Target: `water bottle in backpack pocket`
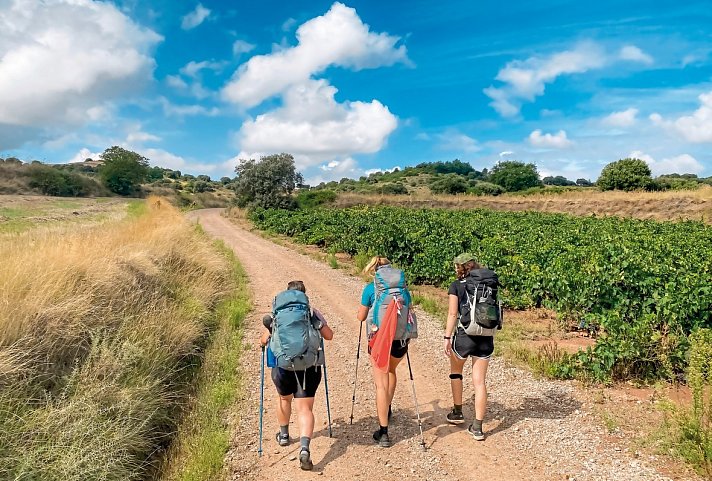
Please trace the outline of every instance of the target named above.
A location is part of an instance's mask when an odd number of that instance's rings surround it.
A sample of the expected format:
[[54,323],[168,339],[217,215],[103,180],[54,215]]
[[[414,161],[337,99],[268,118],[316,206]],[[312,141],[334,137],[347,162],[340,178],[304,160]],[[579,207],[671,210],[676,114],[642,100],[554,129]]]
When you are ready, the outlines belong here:
[[321,343],[321,335],[314,325],[308,299],[305,293],[298,290],[287,290],[278,294],[273,301],[273,314],[272,335],[270,339],[269,347],[274,356],[276,366],[285,369],[293,371],[302,371],[310,367],[323,364],[323,353],[320,349]]
[[276,358],[269,344],[266,347],[266,363],[267,367],[272,368],[277,367],[277,363]]
[[460,315],[460,323],[466,334],[476,336],[493,336],[497,330],[501,329],[502,323],[502,308],[501,303],[497,298],[499,283],[496,273],[488,269],[473,269],[467,276],[465,280],[467,299],[467,309]]

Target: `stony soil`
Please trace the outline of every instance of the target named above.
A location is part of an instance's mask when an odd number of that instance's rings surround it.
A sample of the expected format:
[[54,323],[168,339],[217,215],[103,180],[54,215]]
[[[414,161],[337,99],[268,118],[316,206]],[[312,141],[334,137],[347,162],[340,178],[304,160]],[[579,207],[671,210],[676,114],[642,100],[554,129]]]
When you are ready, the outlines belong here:
[[[368,358],[363,354],[359,368],[353,426],[349,424],[359,324],[355,319],[363,282],[288,248],[273,243],[238,226],[221,216],[220,208],[190,213],[209,233],[232,247],[250,277],[255,309],[247,320],[246,350],[243,355],[244,395],[239,411],[230,422],[234,429],[231,449],[225,460],[229,480],[283,479],[298,480],[319,477],[338,480],[369,479],[464,480],[612,480],[653,481],[673,479],[697,479],[691,475],[668,477],[659,472],[659,459],[630,450],[623,440],[609,436],[588,395],[572,383],[535,379],[529,372],[510,366],[498,358],[491,363],[488,375],[489,409],[484,426],[488,439],[477,443],[465,432],[465,426],[449,426],[444,417],[451,405],[447,362],[441,350],[443,332],[438,322],[418,311],[420,338],[411,345],[410,352],[426,449],[421,447],[407,365],[401,364],[390,433],[395,444],[389,450],[375,446],[370,435],[377,425]],[[320,386],[315,406],[316,430],[312,444],[313,472],[302,472],[298,466],[298,429],[293,415],[290,430],[293,440],[291,446],[281,449],[273,438],[278,429],[274,411],[277,393],[266,374],[263,447],[265,455],[257,457],[260,378],[260,351],[257,341],[262,316],[270,310],[271,298],[292,279],[304,280],[313,305],[323,312],[336,333],[333,341],[327,344],[328,381],[334,437],[328,437],[324,385]],[[472,388],[467,382],[465,415],[473,418]]]

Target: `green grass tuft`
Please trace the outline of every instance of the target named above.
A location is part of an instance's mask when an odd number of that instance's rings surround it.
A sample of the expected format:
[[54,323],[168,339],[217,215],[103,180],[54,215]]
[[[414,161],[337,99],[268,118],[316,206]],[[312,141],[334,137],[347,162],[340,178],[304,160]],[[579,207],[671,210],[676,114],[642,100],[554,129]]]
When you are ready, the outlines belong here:
[[217,318],[218,326],[206,351],[198,378],[194,404],[190,412],[181,423],[176,440],[166,462],[163,479],[167,481],[207,481],[221,479],[224,456],[229,447],[229,431],[224,421],[225,411],[235,405],[241,386],[240,360],[243,343],[243,322],[247,314],[251,309],[251,304],[247,276],[230,249],[221,242],[216,242],[216,246],[228,259],[232,267],[232,274],[236,287],[230,296],[217,309]]
[[142,216],[148,212],[148,207],[145,200],[132,200],[127,203],[127,216],[130,218],[134,218]]

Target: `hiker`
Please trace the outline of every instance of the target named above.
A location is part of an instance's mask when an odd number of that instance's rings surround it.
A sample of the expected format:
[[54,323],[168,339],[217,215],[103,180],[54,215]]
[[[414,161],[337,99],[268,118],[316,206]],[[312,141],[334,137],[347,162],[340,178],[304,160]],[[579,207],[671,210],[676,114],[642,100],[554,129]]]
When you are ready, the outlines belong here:
[[[276,442],[283,447],[290,443],[289,428],[293,399],[298,416],[300,432],[300,449],[299,458],[301,470],[311,470],[313,466],[310,454],[310,443],[314,428],[313,406],[315,394],[322,378],[322,366],[324,362],[324,356],[321,339],[332,340],[333,332],[320,312],[310,307],[303,281],[290,281],[286,290],[278,294],[273,301],[272,324],[263,330],[260,341],[262,346],[269,345],[268,358],[272,357],[273,361],[267,364],[272,367],[271,376],[279,396],[276,413],[280,428],[276,435]],[[295,348],[297,357],[289,354],[290,348]]]
[[486,439],[482,427],[487,405],[487,391],[485,382],[489,362],[494,350],[494,335],[496,330],[501,328],[501,307],[497,301],[496,296],[499,285],[497,275],[476,262],[472,254],[465,253],[455,257],[454,262],[457,280],[452,283],[448,291],[449,305],[447,321],[444,337],[444,353],[450,360],[450,376],[453,399],[453,410],[445,416],[450,424],[462,424],[465,420],[462,410],[463,384],[463,368],[467,358],[472,357],[472,376],[475,389],[475,417],[468,430],[475,440],[480,441]]
[[376,404],[379,427],[373,434],[373,439],[382,447],[390,447],[391,443],[388,432],[389,421],[392,414],[391,404],[394,396],[397,382],[396,368],[406,355],[410,339],[417,337],[417,325],[414,313],[409,308],[411,304],[411,296],[407,288],[403,271],[393,267],[387,257],[375,256],[364,269],[362,273],[373,276],[374,281],[364,287],[361,298],[361,304],[357,313],[357,319],[361,322],[367,321],[367,330],[369,342],[368,351],[371,359],[373,378],[376,389]]

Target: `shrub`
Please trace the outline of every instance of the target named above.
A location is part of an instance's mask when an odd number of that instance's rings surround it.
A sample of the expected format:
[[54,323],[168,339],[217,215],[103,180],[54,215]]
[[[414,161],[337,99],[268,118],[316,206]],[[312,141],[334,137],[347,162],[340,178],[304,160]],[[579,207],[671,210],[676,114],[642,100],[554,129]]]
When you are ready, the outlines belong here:
[[652,182],[655,187],[655,190],[695,190],[699,188],[701,184],[697,180],[679,177],[663,176],[659,176]]
[[520,191],[532,187],[536,187],[542,185],[536,166],[530,163],[526,164],[522,162],[514,161],[504,161],[499,163],[493,167],[486,180],[493,183],[501,186],[509,192]]
[[601,190],[619,190],[630,191],[642,189],[651,189],[654,187],[650,169],[646,162],[640,159],[630,158],[626,158],[610,163],[604,167],[599,178],[596,183]]
[[712,329],[699,329],[690,335],[689,363],[687,371],[687,382],[692,392],[692,405],[688,407],[682,407],[672,408],[673,418],[676,423],[672,428],[675,441],[671,443],[673,449],[686,460],[705,473],[708,479],[712,479]]
[[376,189],[376,192],[385,195],[403,195],[408,194],[408,190],[405,185],[399,182],[389,183],[382,186]]
[[320,205],[336,201],[337,195],[334,191],[328,190],[307,190],[305,191],[300,191],[297,196],[297,203],[300,208],[304,209],[309,208],[313,208]]
[[496,196],[504,193],[505,189],[498,185],[483,181],[479,181],[468,191],[471,193],[478,196],[483,195],[487,195]]
[[29,185],[32,189],[37,189],[45,195],[58,196],[87,196],[102,190],[95,180],[76,173],[57,169],[46,165],[38,164],[33,164],[28,167]]
[[469,187],[468,181],[463,177],[456,174],[445,174],[447,175],[435,177],[429,186],[431,191],[436,194],[452,194],[465,193]]
[[204,180],[198,180],[193,183],[192,188],[193,192],[197,193],[201,193],[210,191],[214,191],[214,189],[210,183]]

